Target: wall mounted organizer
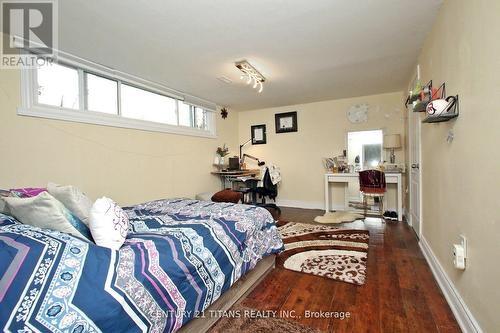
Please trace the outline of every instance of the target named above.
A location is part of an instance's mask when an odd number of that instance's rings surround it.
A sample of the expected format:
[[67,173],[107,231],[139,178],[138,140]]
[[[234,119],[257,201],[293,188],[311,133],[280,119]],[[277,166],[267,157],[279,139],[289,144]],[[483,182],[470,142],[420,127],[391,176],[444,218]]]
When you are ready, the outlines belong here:
[[409,94],[405,103],[405,108],[411,103],[413,112],[427,112],[427,117],[421,122],[426,123],[435,123],[448,121],[459,116],[459,100],[458,95],[446,96],[446,86],[444,82],[437,88],[433,88],[433,82],[431,79],[426,85],[421,88],[418,92]]
[[433,88],[433,82],[431,79],[426,85],[422,87],[422,89],[419,94],[418,102],[413,104],[413,112],[425,112],[428,103],[434,99],[438,98],[442,98],[446,97],[445,94],[445,82],[438,88]]
[[459,116],[459,99],[458,94],[454,96],[449,96],[445,99],[440,99],[430,102],[433,103],[439,101],[446,104],[446,108],[438,107],[436,111],[441,113],[432,115],[430,114],[421,122],[426,123],[435,123],[448,121]]

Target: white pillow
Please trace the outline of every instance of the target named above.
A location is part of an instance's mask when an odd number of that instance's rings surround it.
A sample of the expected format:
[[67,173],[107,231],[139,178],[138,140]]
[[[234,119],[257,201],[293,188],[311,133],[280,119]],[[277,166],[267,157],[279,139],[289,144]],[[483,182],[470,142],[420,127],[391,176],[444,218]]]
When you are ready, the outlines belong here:
[[0,197],[0,213],[8,214],[9,213],[8,208],[6,205],[6,204],[2,197]]
[[8,207],[3,199],[5,197],[9,197],[11,196],[10,191],[2,190],[0,190],[0,213],[3,213],[9,215],[10,212],[9,211]]
[[89,225],[88,220],[89,215],[92,204],[91,200],[79,189],[71,185],[63,186],[52,183],[47,184],[47,191],[54,197],[62,203],[75,215],[84,223],[88,226]]
[[70,212],[64,205],[48,193],[44,191],[34,197],[23,198],[13,197],[4,197],[3,199],[6,203],[11,215],[17,219],[22,223],[42,228],[46,228],[63,232],[91,240],[91,236],[89,228],[77,217]]
[[129,224],[128,216],[114,201],[105,197],[103,197],[96,200],[90,211],[89,220],[89,226],[94,240],[97,245],[116,250],[118,250],[123,244],[127,235]]

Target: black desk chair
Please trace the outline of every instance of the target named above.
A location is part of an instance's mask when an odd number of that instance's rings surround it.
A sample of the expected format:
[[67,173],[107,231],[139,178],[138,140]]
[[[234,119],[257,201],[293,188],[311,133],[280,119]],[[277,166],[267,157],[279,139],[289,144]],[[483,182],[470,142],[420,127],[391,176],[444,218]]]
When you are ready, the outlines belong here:
[[[244,204],[256,205],[257,204],[256,193],[255,189],[257,188],[257,184],[260,180],[256,178],[250,178],[252,179],[242,180],[240,181],[245,185],[242,187],[240,187],[234,190],[234,191],[238,192],[242,194],[241,203]],[[250,198],[246,197],[250,195]]]
[[[268,169],[266,169],[262,182],[263,182],[263,186],[259,187],[250,188],[248,193],[252,193],[252,198],[254,202],[252,204],[268,209],[272,209],[276,211],[278,218],[281,214],[281,209],[274,203],[266,203],[266,196],[271,200],[275,201],[278,193],[277,185],[273,184]],[[261,202],[256,202],[256,198],[257,194],[261,200]]]

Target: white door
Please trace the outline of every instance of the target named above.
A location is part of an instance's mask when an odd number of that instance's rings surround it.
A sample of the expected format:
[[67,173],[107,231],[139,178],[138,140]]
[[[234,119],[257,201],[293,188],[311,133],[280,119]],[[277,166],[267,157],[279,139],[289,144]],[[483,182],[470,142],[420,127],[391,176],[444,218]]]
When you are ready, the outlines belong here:
[[410,179],[409,184],[410,184],[409,211],[409,221],[419,239],[420,238],[421,232],[421,152],[420,148],[421,142],[421,122],[419,114],[414,112],[409,107],[409,160],[410,164],[409,175]]

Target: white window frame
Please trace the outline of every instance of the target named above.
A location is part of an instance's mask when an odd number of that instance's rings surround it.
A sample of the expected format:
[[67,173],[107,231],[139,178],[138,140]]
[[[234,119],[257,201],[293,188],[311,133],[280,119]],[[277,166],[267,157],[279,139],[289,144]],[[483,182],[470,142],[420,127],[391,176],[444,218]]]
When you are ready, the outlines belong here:
[[[41,104],[37,104],[37,81],[35,68],[21,68],[21,105],[17,110],[17,115],[44,118],[115,127],[167,133],[210,138],[216,138],[216,106],[212,103],[174,90],[159,84],[97,64],[63,52],[58,51],[57,63],[77,69],[79,78],[79,109],[77,110]],[[172,98],[176,99],[176,115],[178,124],[178,101],[196,101],[196,104],[187,102],[188,104],[202,108],[207,111],[207,129],[178,125],[173,125],[124,117],[120,115],[121,87],[122,83]],[[86,97],[84,72],[101,76],[118,82],[118,114],[110,114],[86,110],[85,102]]]

